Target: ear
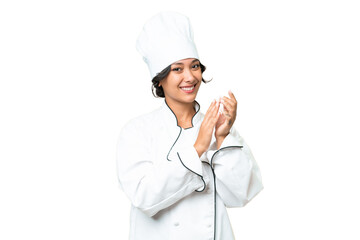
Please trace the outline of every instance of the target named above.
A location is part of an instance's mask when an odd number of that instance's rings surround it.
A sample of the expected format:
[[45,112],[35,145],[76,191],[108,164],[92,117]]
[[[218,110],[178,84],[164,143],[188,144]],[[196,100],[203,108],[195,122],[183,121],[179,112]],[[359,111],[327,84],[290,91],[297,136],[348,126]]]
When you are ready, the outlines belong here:
[[158,85],[160,88],[162,84],[162,81],[160,81]]

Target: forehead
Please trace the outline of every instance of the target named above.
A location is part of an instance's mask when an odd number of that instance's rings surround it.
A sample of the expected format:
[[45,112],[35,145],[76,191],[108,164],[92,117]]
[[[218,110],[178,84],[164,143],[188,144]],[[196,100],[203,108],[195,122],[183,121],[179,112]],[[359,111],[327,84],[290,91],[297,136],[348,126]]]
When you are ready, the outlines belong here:
[[195,62],[199,62],[199,60],[195,58],[186,58],[188,59],[184,59],[176,61],[177,62],[172,63],[172,65],[184,65],[191,64]]

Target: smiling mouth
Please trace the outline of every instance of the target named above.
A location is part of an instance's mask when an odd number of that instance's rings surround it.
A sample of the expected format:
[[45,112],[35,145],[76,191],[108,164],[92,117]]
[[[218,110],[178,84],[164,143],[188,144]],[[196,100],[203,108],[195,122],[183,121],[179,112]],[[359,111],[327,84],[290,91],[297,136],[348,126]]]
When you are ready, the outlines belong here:
[[182,90],[187,91],[193,91],[195,87],[195,85],[194,85],[190,87],[180,87]]
[[186,93],[193,93],[195,90],[196,85],[197,87],[197,83],[195,83],[195,84],[191,86],[181,87],[179,88]]

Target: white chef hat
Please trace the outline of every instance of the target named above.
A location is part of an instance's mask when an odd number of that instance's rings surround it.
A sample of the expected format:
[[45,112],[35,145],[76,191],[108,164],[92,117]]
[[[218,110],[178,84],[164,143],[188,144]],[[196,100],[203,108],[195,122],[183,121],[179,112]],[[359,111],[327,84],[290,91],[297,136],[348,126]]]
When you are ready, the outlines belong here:
[[136,47],[139,52],[143,57],[143,59],[148,65],[151,77],[151,79],[168,66],[176,61],[188,58],[199,58],[193,38],[193,31],[189,19],[184,15],[174,12],[162,12],[152,17],[144,26],[137,40]]

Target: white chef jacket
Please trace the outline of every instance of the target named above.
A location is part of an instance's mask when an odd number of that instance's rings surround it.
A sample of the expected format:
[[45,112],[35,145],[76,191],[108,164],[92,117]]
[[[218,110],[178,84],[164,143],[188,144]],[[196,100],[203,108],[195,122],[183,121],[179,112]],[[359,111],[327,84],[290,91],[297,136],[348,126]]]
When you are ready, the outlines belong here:
[[196,113],[193,117],[191,128],[184,129],[177,125],[176,117],[165,101],[160,108],[152,112],[129,121],[121,131],[117,147],[117,169],[120,185],[132,204],[130,222],[130,240],[230,240],[234,239],[227,212],[225,207],[242,207],[252,199],[263,187],[259,169],[248,146],[233,127],[221,145],[220,149],[216,150],[216,140],[214,136],[209,148],[200,158],[194,146],[204,115],[199,112],[200,108],[199,104],[195,102]]

